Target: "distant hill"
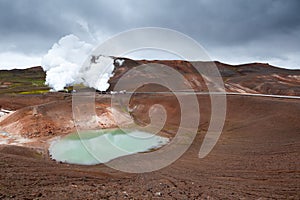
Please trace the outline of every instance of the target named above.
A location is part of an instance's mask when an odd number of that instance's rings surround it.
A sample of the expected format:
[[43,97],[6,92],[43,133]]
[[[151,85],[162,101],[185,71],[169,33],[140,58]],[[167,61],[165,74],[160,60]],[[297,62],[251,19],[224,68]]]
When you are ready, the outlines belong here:
[[46,74],[40,66],[36,66],[38,67],[34,67],[26,69],[1,70],[0,71],[0,94],[6,94],[4,93],[15,94],[37,94],[41,93],[48,92],[50,88],[49,87],[45,85],[45,80]]
[[[266,63],[252,63],[237,65],[231,65],[222,63],[217,61],[211,62],[191,62],[179,60],[134,60],[126,58],[119,58],[115,57],[114,62],[115,68],[113,77],[111,77],[109,81],[110,85],[109,91],[113,91],[116,84],[125,73],[134,68],[142,64],[156,63],[166,65],[174,69],[182,74],[192,87],[194,91],[208,91],[206,84],[208,83],[214,85],[214,83],[208,80],[204,81],[203,77],[197,71],[194,67],[201,70],[202,69],[216,66],[218,69],[223,79],[225,88],[228,92],[251,93],[273,94],[282,95],[289,95],[300,96],[300,70],[291,70],[275,67]],[[0,70],[0,94],[38,94],[48,92],[50,89],[45,83],[46,74],[40,66],[24,69]],[[147,85],[139,89],[139,91],[167,91],[166,87],[161,87],[157,85]],[[139,78],[149,79],[149,74],[145,73],[143,74],[138,74]],[[157,74],[157,77],[164,79],[169,75],[167,74]],[[129,82],[133,84],[136,77],[131,77]],[[129,90],[127,91],[137,89],[128,85]],[[120,59],[124,61],[120,64]]]
[[[231,65],[222,63],[217,61],[211,62],[190,62],[179,60],[154,60],[150,61],[144,60],[133,60],[125,58],[118,58],[124,60],[122,65],[118,65],[118,62],[115,62],[116,67],[114,71],[114,75],[109,82],[111,85],[109,90],[113,90],[115,85],[122,76],[131,69],[142,64],[155,63],[166,65],[181,73],[189,83],[195,91],[208,91],[206,83],[215,84],[208,80],[205,82],[202,76],[195,68],[200,69],[207,69],[217,67],[223,79],[226,91],[230,92],[249,93],[275,94],[280,95],[291,95],[300,96],[300,70],[291,70],[275,67],[265,63],[253,63],[237,65]],[[140,91],[165,91],[168,89],[153,85],[151,86],[146,86],[138,90]],[[168,74],[162,74],[164,73],[155,75],[163,80],[167,78]],[[147,73],[142,74],[140,73],[136,76],[142,76],[146,79],[149,78]],[[132,83],[134,83],[135,78],[139,78],[141,77],[130,77]],[[128,85],[129,89],[130,85]]]

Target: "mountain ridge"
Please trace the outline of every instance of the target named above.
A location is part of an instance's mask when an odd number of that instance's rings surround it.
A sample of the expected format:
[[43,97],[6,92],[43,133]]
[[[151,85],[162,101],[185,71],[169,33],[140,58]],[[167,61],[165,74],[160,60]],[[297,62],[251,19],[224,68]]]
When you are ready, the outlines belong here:
[[[183,74],[195,91],[207,91],[206,82],[204,81],[202,76],[193,66],[201,68],[204,67],[217,67],[221,76],[222,76],[225,88],[227,92],[252,93],[257,93],[279,95],[287,95],[300,96],[300,70],[296,69],[286,69],[273,66],[267,63],[261,63],[257,62],[232,65],[218,61],[192,61],[192,62],[181,60],[137,60],[121,57],[113,57],[115,67],[114,76],[109,79],[110,86],[108,91],[113,91],[116,84],[123,75],[131,69],[143,64],[162,64],[170,67]],[[31,93],[37,94],[47,92],[51,89],[45,84],[46,73],[40,65],[25,69],[0,70],[0,94],[11,93],[21,94]],[[161,91],[161,88],[152,89],[150,91]],[[116,60],[123,60],[122,65]],[[149,90],[149,87],[145,87],[144,91]],[[147,79],[147,74],[142,75]]]

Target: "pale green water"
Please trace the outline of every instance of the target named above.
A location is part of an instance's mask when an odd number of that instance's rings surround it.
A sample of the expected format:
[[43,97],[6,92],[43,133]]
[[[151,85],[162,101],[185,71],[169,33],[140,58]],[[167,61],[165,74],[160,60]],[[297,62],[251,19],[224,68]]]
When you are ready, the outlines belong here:
[[56,141],[52,142],[49,148],[49,153],[52,159],[68,163],[76,164],[91,165],[95,164],[104,163],[121,156],[129,155],[135,153],[148,151],[152,149],[158,148],[168,143],[169,139],[144,132],[138,131],[132,131],[125,133],[119,129],[107,129],[109,130],[93,131],[83,132],[79,134],[75,133],[69,135]]

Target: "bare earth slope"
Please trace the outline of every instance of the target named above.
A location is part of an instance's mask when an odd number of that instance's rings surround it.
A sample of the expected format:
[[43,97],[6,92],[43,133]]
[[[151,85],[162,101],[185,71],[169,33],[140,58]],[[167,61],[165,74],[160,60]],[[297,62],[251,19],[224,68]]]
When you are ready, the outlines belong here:
[[[27,139],[40,141],[29,143],[25,146],[0,145],[0,199],[161,199],[300,199],[300,103],[299,99],[295,99],[249,96],[227,95],[227,114],[224,128],[219,141],[210,154],[202,160],[198,158],[199,150],[210,121],[210,100],[208,95],[197,95],[201,117],[197,136],[189,150],[178,160],[171,165],[158,171],[141,174],[128,174],[109,168],[105,165],[85,166],[58,163],[49,159],[46,149],[42,148],[48,140],[56,136],[75,131],[75,127],[72,115],[72,95],[65,93],[46,93],[41,83],[34,83],[30,76],[43,80],[45,75],[38,67],[25,72],[26,76],[22,77],[22,71],[5,71],[5,80],[2,71],[0,77],[0,108],[16,111],[0,120],[0,134],[4,131]],[[279,69],[266,64],[256,63],[234,66],[215,62],[223,78],[226,90],[230,92],[275,94],[300,96],[300,71]],[[177,100],[172,94],[134,94],[129,106],[137,108],[132,112],[133,119],[140,124],[145,124],[149,123],[148,111],[151,106],[158,103],[164,106],[168,114],[163,134],[171,138],[175,136],[180,120],[180,108]],[[122,75],[139,64],[159,62],[170,66],[183,74],[196,91],[207,91],[201,76],[195,72],[190,63],[183,61],[137,61],[126,59],[122,66],[116,66],[114,77],[110,78],[111,90]],[[95,104],[99,127],[115,127],[111,114],[110,104],[112,95],[107,94],[101,95],[97,93]],[[153,85],[149,85],[139,89],[141,91],[163,91],[167,89]],[[213,63],[197,62],[196,66],[204,65],[208,66]],[[19,74],[18,78],[9,80],[15,73]],[[0,143],[3,139],[6,135],[0,135]],[[195,117],[191,111],[190,118]],[[24,87],[18,83],[26,83]]]
[[[112,90],[119,79],[121,77],[131,69],[137,66],[156,63],[165,65],[170,67],[181,73],[188,80],[194,91],[207,91],[207,88],[203,79],[202,74],[199,74],[196,69],[200,71],[204,68],[210,68],[217,67],[223,79],[226,91],[228,92],[251,93],[286,95],[291,95],[300,96],[300,70],[290,70],[278,68],[264,63],[253,63],[238,65],[230,65],[218,62],[190,62],[178,60],[168,60],[164,61],[160,60],[155,60],[151,61],[141,60],[134,61],[129,59],[124,58],[124,63],[120,66],[115,62],[116,69],[115,67],[114,75],[110,80],[111,85],[110,89]],[[143,91],[161,91],[161,88],[153,88],[145,87]],[[157,77],[163,79],[165,78],[163,74],[156,74]],[[142,76],[149,78],[145,72]],[[134,80],[135,77],[129,77]],[[141,76],[141,74],[136,75]]]
[[238,199],[242,198],[251,199],[267,198],[282,199],[299,199],[300,157],[299,151],[300,147],[300,129],[299,120],[300,102],[295,100],[287,100],[252,97],[229,96],[227,118],[221,138],[211,153],[204,159],[198,159],[199,148],[206,129],[204,124],[191,148],[181,158],[171,165],[159,171],[143,174],[126,174],[110,169],[104,165],[92,166],[79,166],[55,163],[27,148],[8,146],[2,146],[0,152],[0,166],[1,170],[0,179],[0,197],[7,199],[11,197],[32,199],[37,198],[44,199],[91,198],[118,199],[133,198],[137,199],[158,198],[169,199],[173,198],[186,199],[196,199],[212,197],[218,199]]

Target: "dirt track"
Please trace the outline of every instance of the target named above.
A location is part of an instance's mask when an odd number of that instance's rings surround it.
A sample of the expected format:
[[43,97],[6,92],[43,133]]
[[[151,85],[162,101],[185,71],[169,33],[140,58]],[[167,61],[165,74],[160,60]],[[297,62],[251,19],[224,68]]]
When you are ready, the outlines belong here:
[[[202,117],[200,131],[192,146],[181,158],[171,165],[161,170],[143,174],[129,174],[110,169],[104,165],[90,166],[82,166],[63,164],[48,160],[45,156],[28,148],[11,146],[0,146],[0,198],[7,199],[13,198],[18,199],[149,199],[257,199],[300,199],[300,126],[299,121],[300,101],[257,97],[250,97],[228,96],[228,104],[227,115],[224,130],[219,141],[211,153],[203,159],[198,158],[199,149],[207,127],[207,117]],[[201,110],[205,113],[206,103],[203,102]],[[177,119],[171,118],[169,123],[176,123]]]

